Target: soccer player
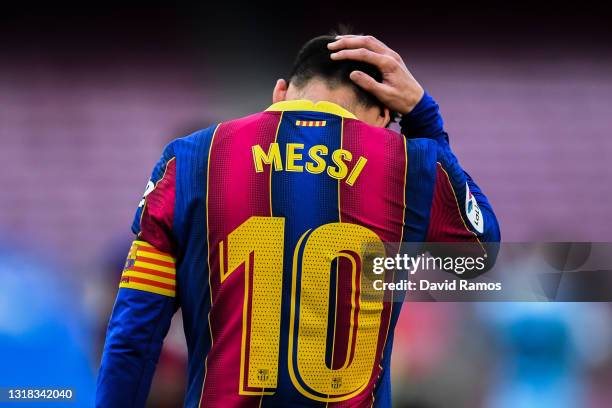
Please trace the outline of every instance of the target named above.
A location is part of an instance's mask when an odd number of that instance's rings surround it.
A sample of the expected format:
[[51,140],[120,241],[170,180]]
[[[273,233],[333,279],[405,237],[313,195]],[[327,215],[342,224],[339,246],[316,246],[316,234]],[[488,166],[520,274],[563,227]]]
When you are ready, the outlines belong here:
[[[500,234],[495,215],[484,194],[461,167],[451,151],[437,105],[410,74],[400,56],[377,39],[367,36],[325,36],[312,39],[300,50],[288,81],[278,80],[273,92],[273,105],[254,115],[221,123],[170,143],[155,167],[131,227],[136,237],[128,256],[109,326],[98,380],[97,405],[105,407],[143,407],[171,316],[181,307],[188,350],[188,384],[184,405],[191,407],[348,407],[391,406],[390,362],[394,328],[402,304],[382,300],[362,278],[360,253],[363,243],[378,245],[387,242],[499,242]],[[395,115],[401,115],[402,135],[386,128]]]

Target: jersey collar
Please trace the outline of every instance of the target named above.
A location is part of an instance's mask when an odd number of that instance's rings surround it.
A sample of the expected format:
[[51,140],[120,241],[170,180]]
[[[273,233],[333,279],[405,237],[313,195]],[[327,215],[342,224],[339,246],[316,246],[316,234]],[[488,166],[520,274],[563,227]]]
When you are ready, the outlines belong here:
[[309,100],[289,100],[285,101],[281,101],[274,104],[267,108],[266,111],[312,111],[328,113],[340,116],[346,118],[356,119],[355,115],[337,104],[327,101],[320,101],[316,103]]

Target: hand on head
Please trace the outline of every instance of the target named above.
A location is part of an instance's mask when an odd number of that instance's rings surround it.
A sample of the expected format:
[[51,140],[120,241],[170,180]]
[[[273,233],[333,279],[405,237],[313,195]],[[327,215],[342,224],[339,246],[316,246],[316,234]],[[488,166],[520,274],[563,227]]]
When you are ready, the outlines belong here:
[[365,62],[374,65],[381,71],[383,78],[382,84],[370,76],[360,71],[353,71],[350,75],[351,80],[360,87],[373,95],[390,109],[403,115],[411,111],[421,99],[424,93],[423,89],[407,68],[400,55],[373,36],[351,35],[341,35],[336,37],[336,41],[329,43],[328,48],[332,51],[331,58],[335,60],[342,60],[347,59]]

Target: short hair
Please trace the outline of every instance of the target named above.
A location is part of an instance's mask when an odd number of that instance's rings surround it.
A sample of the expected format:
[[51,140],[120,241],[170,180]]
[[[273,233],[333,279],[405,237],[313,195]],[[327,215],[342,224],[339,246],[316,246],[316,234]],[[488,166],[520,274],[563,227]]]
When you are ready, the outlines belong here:
[[[326,46],[337,39],[334,34],[318,36],[305,43],[298,53],[289,76],[289,82],[300,88],[313,79],[320,79],[333,88],[340,86],[348,86],[353,90],[358,102],[367,107],[379,106],[382,110],[386,106],[374,96],[357,85],[350,79],[350,73],[356,70],[363,72],[377,81],[382,83],[382,74],[376,66],[364,62],[352,60],[333,60],[330,56],[332,51]],[[391,122],[397,115],[391,111]]]

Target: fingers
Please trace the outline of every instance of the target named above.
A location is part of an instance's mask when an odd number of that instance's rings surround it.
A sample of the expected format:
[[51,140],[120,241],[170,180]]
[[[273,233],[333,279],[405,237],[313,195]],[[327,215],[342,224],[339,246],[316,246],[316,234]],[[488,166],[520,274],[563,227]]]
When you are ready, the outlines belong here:
[[350,59],[365,62],[374,65],[384,72],[388,72],[395,68],[397,61],[387,55],[382,54],[363,48],[356,49],[343,49],[333,53],[329,56],[335,60],[339,60]]
[[333,51],[335,50],[348,49],[357,49],[362,48],[381,54],[389,56],[399,62],[401,61],[401,57],[394,51],[384,44],[384,43],[372,36],[345,35],[343,36],[337,36],[335,41],[328,44],[328,48]]
[[328,44],[328,48],[332,50],[347,49],[365,48],[375,52],[381,53],[385,53],[389,49],[383,43],[371,36],[343,36],[341,37],[336,37],[336,41],[332,42]]
[[350,79],[361,88],[377,97],[379,100],[384,101],[386,96],[390,90],[390,86],[377,82],[375,79],[361,71],[354,71],[350,73]]

